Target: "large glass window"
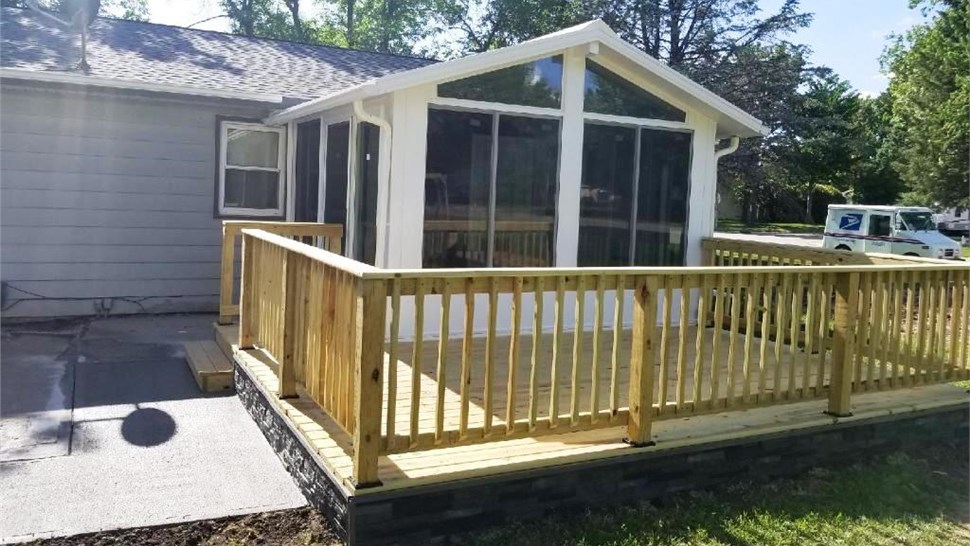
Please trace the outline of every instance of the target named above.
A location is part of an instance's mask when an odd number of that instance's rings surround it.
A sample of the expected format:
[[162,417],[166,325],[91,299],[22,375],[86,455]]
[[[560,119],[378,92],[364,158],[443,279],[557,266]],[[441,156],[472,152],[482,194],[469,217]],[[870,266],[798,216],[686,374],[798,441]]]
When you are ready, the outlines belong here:
[[580,220],[578,266],[628,266],[630,262],[631,219],[635,185],[635,148],[637,132],[636,128],[608,125],[586,124],[584,133],[582,183],[580,198]]
[[691,156],[691,134],[684,132],[642,129],[640,144],[639,179],[637,203],[634,265],[683,265],[688,211],[690,162]]
[[423,267],[547,266],[552,264],[558,167],[559,120],[432,109],[429,113],[427,170],[425,184],[425,228],[423,250]]
[[438,95],[442,97],[551,108],[560,108],[563,66],[561,55],[530,62],[450,82],[443,83],[438,86]]
[[220,128],[219,210],[221,215],[248,216],[282,216],[282,175],[283,155],[282,151],[283,129],[253,124],[222,122]]
[[578,261],[579,266],[618,266],[635,265],[648,266],[683,265],[685,233],[688,212],[691,133],[586,123],[584,142]]
[[489,217],[493,115],[487,114],[439,110],[431,109],[429,113],[428,130],[428,146],[425,186],[425,226],[423,246],[423,267],[483,267],[487,265],[487,225]]
[[586,62],[584,110],[588,112],[651,119],[684,122],[686,118],[685,112],[680,110],[645,90],[588,59]]
[[353,257],[358,260],[371,265],[375,265],[377,232],[376,227],[377,201],[379,174],[380,127],[369,123],[360,123],[358,127],[357,164],[358,175],[357,180],[358,187],[356,193],[356,226]]

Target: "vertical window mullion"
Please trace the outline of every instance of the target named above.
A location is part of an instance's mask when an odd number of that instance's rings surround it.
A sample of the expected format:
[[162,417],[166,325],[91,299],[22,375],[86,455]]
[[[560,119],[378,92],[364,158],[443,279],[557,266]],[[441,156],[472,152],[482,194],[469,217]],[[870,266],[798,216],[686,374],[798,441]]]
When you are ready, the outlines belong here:
[[636,134],[634,146],[633,187],[630,216],[631,219],[630,230],[629,265],[635,265],[636,240],[640,176],[641,137],[643,129],[638,127],[636,130]]
[[490,172],[489,201],[487,225],[487,236],[486,259],[488,267],[492,267],[495,247],[495,217],[497,198],[497,182],[499,135],[499,114],[494,112],[492,120],[492,138]]

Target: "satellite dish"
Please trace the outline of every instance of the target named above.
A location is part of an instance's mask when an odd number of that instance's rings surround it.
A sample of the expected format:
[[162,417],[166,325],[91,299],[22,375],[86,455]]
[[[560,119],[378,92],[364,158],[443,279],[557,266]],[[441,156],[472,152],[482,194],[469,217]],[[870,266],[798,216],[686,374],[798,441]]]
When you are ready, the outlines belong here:
[[63,18],[53,14],[42,8],[36,0],[27,0],[28,7],[44,16],[49,20],[69,30],[80,33],[81,37],[81,45],[80,58],[77,67],[86,73],[90,68],[86,60],[87,29],[97,16],[101,6],[101,0],[63,0],[60,4],[60,11]]

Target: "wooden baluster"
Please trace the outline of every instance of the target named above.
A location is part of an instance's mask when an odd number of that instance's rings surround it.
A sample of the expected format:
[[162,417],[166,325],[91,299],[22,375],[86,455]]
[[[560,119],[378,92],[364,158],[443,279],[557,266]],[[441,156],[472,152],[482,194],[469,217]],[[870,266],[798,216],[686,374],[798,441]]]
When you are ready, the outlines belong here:
[[252,349],[255,345],[256,337],[258,306],[258,280],[256,276],[258,255],[257,247],[261,242],[250,236],[244,234],[242,243],[243,263],[240,290],[241,295],[239,339],[239,349],[246,350]]
[[741,293],[742,287],[746,286],[746,282],[749,278],[747,274],[739,273],[732,274],[731,317],[729,336],[728,361],[728,368],[726,384],[726,407],[731,407],[734,403],[736,375],[736,349],[740,323]]
[[771,323],[771,304],[776,282],[775,273],[768,273],[767,280],[762,292],[762,298],[760,306],[761,311],[760,330],[759,361],[758,370],[758,384],[756,396],[756,400],[760,402],[766,399],[767,363],[767,353],[768,341]]
[[[811,392],[812,385],[811,378],[811,373],[813,354],[816,345],[815,340],[818,330],[817,325],[818,319],[820,280],[820,275],[816,273],[811,273],[809,277],[808,296],[808,307],[805,324],[804,333],[805,338],[804,347],[802,392],[802,397],[809,397]],[[818,368],[814,372],[819,373]]]
[[582,350],[584,330],[585,300],[585,277],[580,275],[576,277],[577,288],[576,293],[574,339],[572,365],[571,388],[571,418],[570,425],[575,426],[579,424],[580,402],[580,385],[579,381],[582,358]]
[[627,440],[631,445],[638,446],[652,445],[651,428],[654,394],[653,384],[656,355],[654,344],[655,327],[657,312],[656,300],[658,283],[656,277],[647,277],[639,276],[635,284],[632,344],[630,364],[629,405],[629,414],[627,432]]
[[662,281],[663,283],[663,296],[662,317],[660,347],[660,365],[658,378],[659,388],[658,398],[659,408],[658,410],[661,415],[665,413],[667,409],[669,378],[669,373],[670,327],[672,311],[672,285],[670,276],[664,276]]
[[705,342],[704,338],[711,287],[711,278],[709,274],[700,275],[696,326],[694,367],[693,374],[693,388],[692,399],[694,411],[699,411],[701,407],[704,364],[704,350]]
[[[782,377],[784,368],[783,363],[786,334],[789,325],[791,305],[793,295],[792,284],[793,275],[789,273],[783,273],[781,291],[776,302],[776,317],[774,351],[775,366],[773,379],[774,399],[778,400],[782,399]],[[784,398],[791,398],[793,389],[792,384],[793,379],[790,373]]]
[[830,317],[832,314],[830,310],[833,287],[835,283],[835,278],[833,273],[827,273],[822,276],[822,289],[819,302],[820,318],[818,327],[819,351],[817,380],[816,385],[818,393],[821,393],[825,385],[826,371],[826,358],[831,345],[829,323]]
[[679,310],[678,343],[676,370],[676,408],[679,413],[684,409],[687,379],[686,364],[686,344],[689,322],[690,287],[695,284],[696,276],[678,276],[675,280],[679,289]]
[[424,315],[424,298],[426,281],[424,277],[416,278],[414,300],[415,313],[414,330],[414,340],[412,346],[411,377],[410,426],[410,447],[414,448],[418,446],[420,431],[420,408],[422,373]]
[[945,364],[946,336],[949,287],[948,276],[948,271],[940,271],[935,274],[935,279],[937,299],[937,310],[936,327],[933,331],[936,336],[936,340],[935,344],[936,350],[933,352],[935,373],[935,381],[942,382],[946,376]]
[[610,420],[614,421],[617,416],[619,408],[619,394],[618,390],[619,372],[619,368],[621,361],[621,344],[623,328],[623,316],[625,297],[626,277],[622,274],[617,276],[616,281],[616,288],[614,294],[613,346],[612,347],[611,370],[610,389]]
[[445,395],[446,391],[448,346],[450,334],[450,315],[451,289],[449,279],[442,279],[438,350],[436,376],[437,390],[435,408],[435,442],[439,443],[443,440],[444,428]]
[[606,281],[605,276],[600,275],[595,279],[596,285],[594,313],[594,322],[592,359],[591,368],[590,408],[591,424],[598,421],[599,408],[601,339],[603,323],[604,285]]
[[754,332],[756,331],[755,326],[757,302],[760,296],[760,292],[763,282],[762,277],[762,273],[754,273],[748,287],[746,298],[745,323],[745,333],[743,370],[742,400],[744,404],[750,404],[751,370],[751,366]]
[[901,334],[904,290],[904,273],[899,271],[890,272],[892,303],[892,319],[886,359],[890,360],[890,387],[896,389],[899,385],[900,378],[901,350],[902,338]]
[[869,314],[863,316],[863,322],[867,322],[868,346],[865,352],[866,363],[865,370],[865,391],[872,391],[875,387],[877,345],[880,343],[879,334],[882,321],[880,295],[881,274],[878,272],[867,274],[869,287],[865,294],[871,294]]
[[[220,299],[218,323],[224,325],[232,323],[233,315],[236,314],[233,303],[234,255],[237,229],[223,221],[222,232],[222,245],[220,277]],[[240,284],[240,296],[244,285]]]
[[933,282],[929,279],[929,275],[923,272],[916,272],[917,282],[918,290],[917,288],[918,310],[916,320],[916,331],[915,380],[915,384],[922,384],[927,380],[924,372],[926,368],[926,360],[924,356],[925,343],[928,326],[928,322],[930,314],[928,309],[932,296],[930,286]]
[[391,280],[391,319],[389,335],[387,372],[387,420],[385,426],[385,435],[387,439],[387,450],[392,452],[396,443],[396,428],[398,353],[399,347],[401,279],[396,277]]
[[560,348],[563,335],[563,328],[565,308],[564,296],[565,290],[565,278],[561,276],[556,276],[556,299],[554,313],[554,327],[552,343],[552,359],[550,373],[550,399],[549,403],[550,425],[554,428],[558,425],[559,409],[559,377]]
[[498,292],[496,284],[497,280],[493,277],[489,281],[489,288],[488,297],[489,301],[488,322],[486,338],[485,373],[484,396],[485,419],[483,433],[486,438],[492,432],[494,387],[493,385],[494,379],[495,343],[498,304]]
[[725,288],[727,284],[726,275],[716,274],[715,281],[714,325],[712,329],[712,360],[710,380],[710,393],[711,407],[715,409],[718,405],[720,371],[722,364],[720,353],[720,345],[723,329],[725,299],[728,297]]
[[518,372],[521,331],[523,277],[515,277],[513,281],[512,316],[508,369],[506,419],[507,426],[506,433],[510,434],[514,432],[516,415],[516,387]]
[[541,352],[543,303],[543,277],[535,277],[532,334],[532,343],[530,377],[530,393],[528,413],[529,431],[535,431],[538,411],[538,383],[539,363]]
[[461,407],[459,429],[459,437],[464,440],[467,436],[470,402],[470,390],[472,365],[474,365],[473,358],[474,323],[475,305],[475,277],[470,277],[465,280],[465,316],[461,371],[461,380],[460,391]]
[[299,305],[297,299],[299,293],[298,286],[300,276],[298,262],[300,258],[296,253],[286,252],[284,256],[283,268],[285,272],[283,288],[283,342],[282,353],[279,358],[278,387],[278,397],[283,398],[289,398],[296,397],[295,359],[297,328],[297,313]]
[[798,346],[801,333],[802,300],[803,294],[803,277],[801,273],[796,273],[793,279],[793,286],[792,299],[790,300],[791,312],[789,336],[789,355],[790,359],[789,366],[789,398],[802,397],[802,394],[796,392],[797,379],[799,374],[798,361]]
[[851,398],[854,355],[856,351],[860,273],[839,273],[836,280],[836,291],[832,369],[827,413],[840,417],[851,415]]

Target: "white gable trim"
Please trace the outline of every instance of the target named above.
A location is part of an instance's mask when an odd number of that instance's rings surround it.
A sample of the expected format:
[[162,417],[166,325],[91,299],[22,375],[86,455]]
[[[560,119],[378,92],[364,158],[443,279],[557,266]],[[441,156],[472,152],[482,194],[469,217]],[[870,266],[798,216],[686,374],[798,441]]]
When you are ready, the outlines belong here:
[[279,124],[353,101],[380,95],[409,87],[443,82],[478,73],[495,70],[558,53],[573,47],[590,44],[607,47],[641,67],[653,76],[684,92],[694,99],[747,131],[743,136],[766,135],[768,130],[758,119],[621,39],[603,21],[595,20],[516,45],[427,66],[374,79],[354,87],[295,106],[272,115],[264,121],[268,124]]

